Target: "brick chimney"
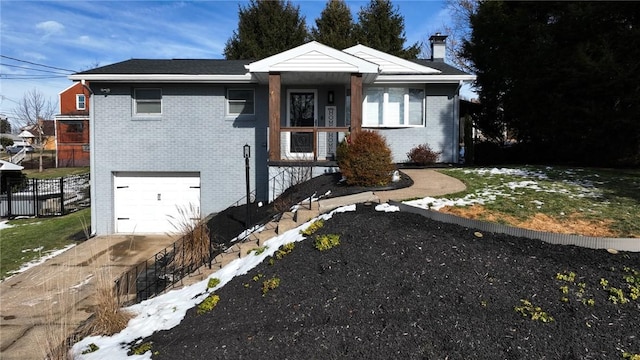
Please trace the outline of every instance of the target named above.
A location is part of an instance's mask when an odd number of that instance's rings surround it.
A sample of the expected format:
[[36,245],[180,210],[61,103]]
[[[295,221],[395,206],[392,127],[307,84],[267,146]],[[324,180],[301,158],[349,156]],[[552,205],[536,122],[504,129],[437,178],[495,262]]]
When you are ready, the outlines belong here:
[[432,61],[440,61],[444,62],[445,57],[446,53],[446,41],[447,35],[442,35],[438,32],[429,38],[430,43],[431,47]]

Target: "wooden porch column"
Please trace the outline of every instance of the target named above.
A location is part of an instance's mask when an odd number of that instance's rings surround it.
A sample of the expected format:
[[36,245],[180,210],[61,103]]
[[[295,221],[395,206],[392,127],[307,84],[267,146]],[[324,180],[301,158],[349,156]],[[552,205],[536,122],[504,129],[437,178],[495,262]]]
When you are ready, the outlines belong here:
[[281,96],[281,78],[280,73],[270,73],[269,76],[269,161],[278,161],[281,159],[280,140],[280,134],[281,116],[280,112]]
[[351,74],[350,84],[351,98],[351,134],[352,136],[356,135],[361,130],[362,122],[362,98],[363,94],[362,87],[362,74]]

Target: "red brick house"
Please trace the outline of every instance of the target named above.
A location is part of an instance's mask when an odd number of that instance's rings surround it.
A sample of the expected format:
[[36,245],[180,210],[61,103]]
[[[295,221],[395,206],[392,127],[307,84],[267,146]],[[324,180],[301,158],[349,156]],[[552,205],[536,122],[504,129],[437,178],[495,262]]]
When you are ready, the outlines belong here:
[[60,92],[60,114],[55,116],[56,126],[57,151],[56,164],[57,167],[68,167],[89,166],[90,157],[89,136],[89,99],[91,93],[87,84],[77,82]]

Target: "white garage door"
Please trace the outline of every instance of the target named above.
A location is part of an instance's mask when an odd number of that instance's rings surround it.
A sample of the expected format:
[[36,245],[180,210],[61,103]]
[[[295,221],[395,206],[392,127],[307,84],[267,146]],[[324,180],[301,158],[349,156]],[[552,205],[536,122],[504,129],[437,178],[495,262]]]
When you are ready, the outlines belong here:
[[198,173],[115,173],[114,178],[114,197],[115,233],[175,233],[185,221],[199,219],[200,199],[200,178]]

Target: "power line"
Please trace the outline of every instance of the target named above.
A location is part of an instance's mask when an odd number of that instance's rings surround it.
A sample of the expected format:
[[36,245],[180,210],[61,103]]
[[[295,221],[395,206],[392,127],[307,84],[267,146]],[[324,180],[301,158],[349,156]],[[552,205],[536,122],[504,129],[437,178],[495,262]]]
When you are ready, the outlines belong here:
[[57,79],[66,78],[66,76],[64,75],[55,76],[35,75],[30,75],[4,74],[0,74],[0,78],[4,80],[22,80],[43,79]]
[[74,73],[78,71],[61,68],[46,65],[28,61],[15,58],[4,55],[0,55],[0,57],[12,60],[29,64],[43,67],[48,68],[65,71],[72,72]]
[[12,67],[14,68],[25,69],[35,71],[50,73],[64,75],[69,75],[66,73],[60,73],[59,71],[55,71],[40,69],[36,69],[24,66],[15,65],[9,64],[0,64],[2,66]]

